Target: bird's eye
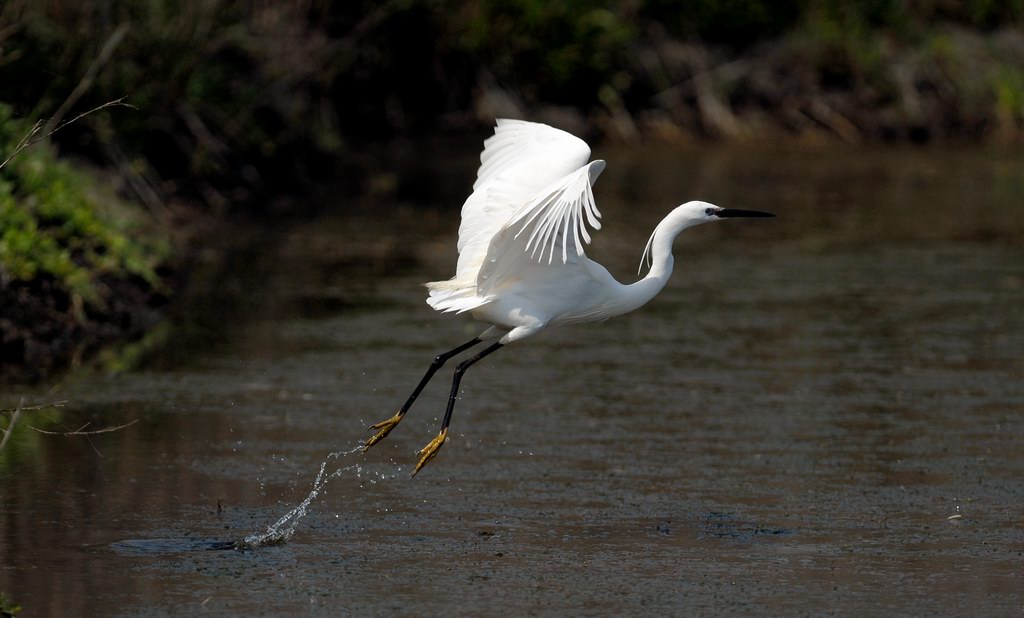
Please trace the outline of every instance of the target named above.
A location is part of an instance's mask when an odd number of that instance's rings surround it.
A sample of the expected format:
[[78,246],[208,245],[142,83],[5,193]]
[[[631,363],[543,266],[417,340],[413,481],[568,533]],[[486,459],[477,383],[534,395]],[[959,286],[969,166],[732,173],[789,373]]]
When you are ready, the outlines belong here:
[[704,210],[705,214],[709,216],[713,214],[715,211],[715,209],[709,207]]

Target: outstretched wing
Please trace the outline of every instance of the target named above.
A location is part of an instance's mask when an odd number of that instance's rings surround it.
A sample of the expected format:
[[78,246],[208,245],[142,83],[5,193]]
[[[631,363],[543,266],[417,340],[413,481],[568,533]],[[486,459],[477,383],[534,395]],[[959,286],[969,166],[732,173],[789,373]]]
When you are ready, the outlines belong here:
[[537,266],[561,266],[571,263],[578,263],[585,256],[584,244],[591,241],[586,224],[600,230],[599,213],[593,200],[592,185],[605,167],[605,161],[597,160],[559,179],[544,189],[519,209],[493,237],[478,275],[477,284],[478,295],[485,296],[499,287],[503,282]]
[[[499,119],[493,136],[485,141],[474,190],[463,206],[458,244],[459,256],[455,279],[470,284],[475,283],[493,238],[529,203],[533,203],[542,191],[585,166],[592,152],[584,141],[568,133],[543,124],[515,120]],[[596,209],[587,213],[596,219]]]

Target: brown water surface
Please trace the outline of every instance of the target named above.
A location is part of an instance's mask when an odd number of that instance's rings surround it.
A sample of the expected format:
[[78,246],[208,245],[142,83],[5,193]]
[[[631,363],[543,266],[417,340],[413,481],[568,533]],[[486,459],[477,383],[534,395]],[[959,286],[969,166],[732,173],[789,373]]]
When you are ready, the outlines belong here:
[[321,613],[325,615],[664,614],[1020,614],[1024,602],[1024,155],[981,151],[738,151],[734,149],[597,151],[610,162],[595,191],[605,222],[590,253],[623,280],[631,280],[649,231],[672,206],[688,199],[773,211],[778,219],[728,222],[689,230],[677,242],[677,271],[663,295],[630,317],[552,332],[501,351],[467,372],[449,443],[417,479],[408,478],[417,450],[436,433],[451,370],[441,372],[402,426],[369,454],[344,457],[339,464],[361,466],[329,483],[287,544],[248,551],[214,551],[216,544],[259,532],[304,498],[323,457],[366,438],[366,426],[395,412],[435,354],[474,335],[478,327],[427,308],[421,282],[451,275],[459,206],[472,180],[475,145],[463,144],[458,155],[431,151],[417,167],[384,173],[370,184],[395,190],[342,204],[326,187],[322,217],[235,231],[224,240],[226,267],[199,278],[181,312],[135,370],[113,373],[86,368],[48,386],[4,388],[0,406],[67,398],[57,427],[135,425],[91,438],[44,436],[23,427],[0,455],[0,590],[24,607],[24,616]]

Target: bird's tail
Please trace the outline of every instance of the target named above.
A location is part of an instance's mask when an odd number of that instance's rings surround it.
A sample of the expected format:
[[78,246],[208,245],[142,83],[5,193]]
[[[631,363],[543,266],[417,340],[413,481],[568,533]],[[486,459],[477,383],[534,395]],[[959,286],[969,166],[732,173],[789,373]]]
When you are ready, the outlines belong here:
[[426,302],[437,311],[460,313],[471,310],[487,303],[490,299],[477,296],[476,286],[455,279],[445,281],[429,282],[423,285],[430,291]]

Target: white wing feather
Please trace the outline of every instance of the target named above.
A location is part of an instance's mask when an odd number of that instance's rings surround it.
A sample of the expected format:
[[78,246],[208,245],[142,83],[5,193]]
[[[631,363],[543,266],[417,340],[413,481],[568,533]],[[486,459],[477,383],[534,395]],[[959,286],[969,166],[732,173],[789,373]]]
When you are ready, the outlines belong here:
[[[515,240],[528,234],[525,250],[542,262],[546,251],[548,264],[552,264],[555,249],[560,246],[562,263],[568,262],[568,248],[572,244],[577,256],[584,256],[584,240],[588,245],[591,240],[584,221],[595,229],[600,229],[600,214],[596,207],[591,186],[605,167],[604,161],[598,160],[557,181],[520,209],[504,227],[513,230]],[[500,238],[500,234],[493,239],[491,244]],[[568,236],[571,228],[573,236]]]
[[490,288],[509,273],[502,272],[502,262],[509,268],[528,254],[533,263],[552,263],[559,252],[562,263],[577,260],[584,255],[583,245],[591,241],[585,225],[600,229],[599,215],[590,186],[605,167],[603,160],[587,164],[591,152],[586,143],[570,134],[546,125],[499,118],[494,135],[485,141],[474,191],[463,205],[458,244],[459,256],[455,277],[447,281],[427,283],[430,293],[429,304],[437,310],[465,312],[489,301],[483,287]]
[[577,264],[585,257],[584,244],[591,241],[586,224],[600,230],[599,213],[594,202],[592,184],[605,167],[605,161],[597,160],[558,180],[521,208],[492,239],[477,279],[477,295],[485,298],[509,279],[517,278],[526,270],[535,266],[559,268],[569,264]]
[[474,191],[464,203],[458,241],[459,258],[456,273],[456,279],[467,281],[475,279],[493,236],[501,230],[514,214],[552,183],[586,165],[592,152],[585,142],[566,132],[541,124],[515,120],[499,119],[494,135],[485,141]]

